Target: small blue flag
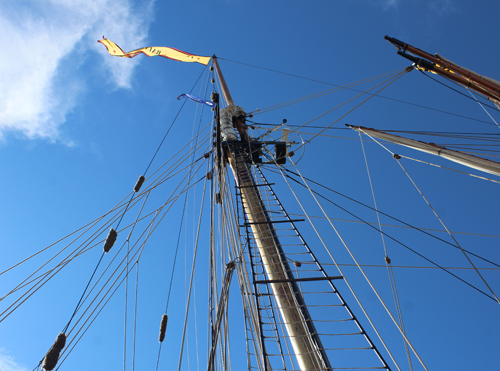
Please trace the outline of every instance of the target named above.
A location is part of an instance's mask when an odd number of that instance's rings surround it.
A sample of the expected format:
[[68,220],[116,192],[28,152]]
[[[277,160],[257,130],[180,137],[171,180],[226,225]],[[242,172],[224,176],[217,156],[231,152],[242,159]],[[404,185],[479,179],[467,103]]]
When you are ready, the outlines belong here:
[[205,100],[193,95],[189,94],[182,94],[177,97],[178,101],[179,100],[182,98],[186,97],[196,102],[205,104],[206,105],[211,107],[215,107],[216,104],[213,102]]

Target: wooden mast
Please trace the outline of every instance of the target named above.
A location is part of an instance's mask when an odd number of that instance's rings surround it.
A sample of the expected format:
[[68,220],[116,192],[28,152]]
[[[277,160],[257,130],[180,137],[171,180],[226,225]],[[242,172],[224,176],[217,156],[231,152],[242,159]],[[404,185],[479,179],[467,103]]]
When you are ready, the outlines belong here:
[[[256,185],[249,165],[246,160],[247,155],[238,150],[234,153],[227,151],[228,160],[236,183],[240,190],[243,206],[248,217],[253,234],[269,280],[278,282],[269,283],[287,331],[299,365],[302,370],[325,370],[331,368],[328,358],[324,350],[319,337],[294,278],[292,271],[289,266],[274,228]],[[222,88],[223,94],[229,105],[234,104],[228,88],[215,56],[213,60]],[[247,138],[246,129],[243,134],[239,129],[241,138]],[[267,370],[267,360],[264,358],[264,364]]]

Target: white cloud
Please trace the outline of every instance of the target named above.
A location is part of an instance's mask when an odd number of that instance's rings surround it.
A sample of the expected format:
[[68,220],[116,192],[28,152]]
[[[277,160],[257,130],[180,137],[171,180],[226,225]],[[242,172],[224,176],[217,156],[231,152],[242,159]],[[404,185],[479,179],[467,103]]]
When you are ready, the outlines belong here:
[[[13,357],[8,356],[4,354],[0,353],[0,371],[27,371],[27,367],[20,365],[14,361]],[[1,349],[0,348],[0,352],[3,350]]]
[[456,0],[369,0],[371,4],[379,7],[386,11],[399,9],[403,7],[427,7],[432,14],[443,15],[452,12],[457,11],[455,6]]
[[387,10],[388,9],[392,8],[396,8],[398,4],[398,1],[396,0],[383,0],[382,3],[382,7]]
[[368,3],[374,6],[381,8],[386,11],[393,9],[397,9],[399,4],[402,0],[368,0]]
[[453,0],[431,0],[428,4],[430,11],[435,13],[440,16],[445,14],[450,13],[457,11],[455,4]]
[[[20,132],[29,138],[42,138],[54,141],[59,140],[59,127],[65,120],[66,116],[76,104],[77,98],[85,85],[76,72],[79,66],[64,62],[72,52],[78,52],[83,58],[90,49],[103,54],[107,53],[104,47],[95,41],[105,33],[123,45],[141,45],[145,40],[149,23],[151,19],[152,0],[142,9],[133,8],[133,4],[126,0],[29,0],[20,2],[16,7],[5,5],[0,5],[0,45],[2,45],[2,56],[0,63],[0,138],[8,131]],[[103,62],[109,69],[117,87],[130,87],[130,77],[139,60],[128,60],[129,63],[121,63],[120,58],[107,58]]]

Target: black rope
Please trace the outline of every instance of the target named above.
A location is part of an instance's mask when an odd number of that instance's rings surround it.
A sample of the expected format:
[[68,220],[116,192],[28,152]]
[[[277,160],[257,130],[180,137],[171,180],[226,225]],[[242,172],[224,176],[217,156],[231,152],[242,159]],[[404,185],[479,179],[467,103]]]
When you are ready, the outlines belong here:
[[[332,189],[310,179],[302,175],[302,177],[306,180],[319,186],[327,190],[339,195],[363,206],[379,213],[392,219],[409,227],[427,235],[436,239],[455,248],[460,249],[458,246],[443,239],[428,232],[403,221],[388,214],[374,208],[350,197]],[[474,256],[478,258],[495,266],[500,267],[500,264],[495,263],[476,254],[470,251],[463,249],[465,251],[469,254]],[[296,176],[301,176],[296,173],[288,169],[284,168],[282,169]],[[289,178],[292,179],[296,181],[294,178]],[[366,224],[367,222],[362,221]],[[304,184],[298,183],[302,185]]]
[[[364,223],[368,226],[376,230],[397,243],[414,253],[435,266],[439,268],[471,287],[478,291],[489,298],[496,302],[496,299],[491,296],[458,276],[451,272],[445,268],[434,262],[420,253],[401,242],[384,232],[378,229],[370,224],[329,199],[315,191],[311,189],[311,191],[320,197],[359,220]],[[285,174],[284,175],[288,178],[302,186],[308,188],[299,181]]]
[[[376,94],[370,93],[365,92],[365,94],[372,95],[381,98],[417,107],[458,117],[487,124],[494,125],[490,122],[465,116],[442,110],[421,105],[385,96]],[[281,74],[310,81],[341,88],[357,92],[364,92],[360,90],[322,81],[309,78],[293,74],[257,66],[235,61],[222,58],[218,59],[224,60],[235,63],[245,65],[251,67]],[[495,108],[496,111],[500,113],[500,110]],[[472,99],[471,96],[467,98]]]
[[[184,100],[179,110],[163,138],[159,145],[146,169],[143,174],[144,177],[147,173],[155,158],[159,152],[163,144],[181,112],[185,104],[186,104],[187,100]],[[120,224],[124,217],[135,194],[136,193],[132,193],[127,205],[116,227],[117,230]],[[193,86],[190,91],[190,93],[192,92],[205,72],[206,70],[206,65],[205,67]]]
[[39,363],[32,371],[34,371],[40,368],[41,365],[43,361],[43,357],[42,359]]
[[[167,298],[166,308],[164,313],[166,314],[168,310],[169,303],[171,291],[175,270],[181,236],[184,219],[187,205],[188,194],[186,191],[185,198],[183,208],[182,215],[179,228],[179,232],[177,241],[172,270]],[[156,366],[156,370],[158,370],[160,360],[162,343],[160,342]],[[198,143],[199,135],[201,124],[201,118],[198,127],[198,133],[196,136],[196,141],[193,146],[195,149]],[[190,180],[190,175],[192,172],[193,167],[190,167],[188,177]],[[194,159],[196,151],[193,151],[192,158],[192,162]],[[208,81],[205,91],[205,98],[208,88]],[[196,83],[198,82],[202,75],[200,75]],[[193,164],[200,160],[199,159],[193,162]],[[204,107],[202,107],[202,116],[203,112]],[[198,183],[200,181],[196,181],[194,184]],[[191,91],[191,93],[194,88],[194,86]],[[189,186],[189,180],[188,183]]]
[[89,280],[75,309],[70,319],[67,324],[62,331],[65,334],[72,320],[76,314],[79,308],[85,294],[97,270],[105,254],[105,252],[103,252],[100,259],[99,260]]
[[[166,133],[159,145],[149,164],[146,169],[143,175],[145,176],[155,158],[163,144],[170,131],[171,130],[179,115],[187,101],[185,99],[182,105]],[[192,92],[205,72],[205,71],[207,67],[206,65],[205,67],[200,75],[191,89],[189,93],[193,93]]]
[[[477,101],[475,98],[471,97],[460,91],[451,87],[452,86],[447,85],[440,81],[425,73],[419,69],[418,69],[423,75],[432,80],[440,84],[457,93],[471,100],[476,102]],[[496,111],[500,111],[497,107],[491,106],[483,102],[481,104],[492,109]],[[494,124],[487,122],[485,122],[491,125],[495,125]],[[462,86],[461,84],[454,82],[456,84]],[[453,81],[448,79],[448,80],[453,82]]]

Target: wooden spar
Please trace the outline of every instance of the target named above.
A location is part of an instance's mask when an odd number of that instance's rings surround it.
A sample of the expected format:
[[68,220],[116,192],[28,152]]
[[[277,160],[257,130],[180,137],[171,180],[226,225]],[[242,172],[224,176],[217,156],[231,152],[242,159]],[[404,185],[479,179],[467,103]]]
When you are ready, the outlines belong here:
[[219,80],[221,84],[223,95],[228,105],[234,104],[233,100],[230,93],[223,75],[218,63],[217,57],[214,55],[212,58]]
[[[282,282],[269,284],[274,296],[301,370],[320,370],[331,369],[330,363],[321,343],[319,336],[315,328],[285,256],[273,225],[262,200],[244,153],[236,151],[234,155],[229,151],[227,151],[230,166],[237,185],[240,189],[244,210],[248,217],[253,234],[269,280]],[[220,79],[224,97],[229,104],[233,102],[217,61],[216,57],[213,57],[215,68]],[[240,133],[241,137],[246,133]],[[267,365],[267,359],[263,363]]]
[[[386,36],[384,37],[399,49],[398,54],[412,61],[419,66],[451,79],[470,89],[475,91],[483,95],[497,103],[500,103],[500,87],[496,81],[490,78],[486,78],[480,75],[443,58],[438,55],[434,56],[417,48],[403,42],[397,39]],[[424,61],[406,54],[406,51],[419,57],[424,59]]]
[[440,60],[444,61],[449,64],[461,70],[465,71],[478,77],[479,79],[488,81],[489,82],[494,85],[499,89],[500,89],[500,82],[487,76],[481,75],[471,70],[457,64],[446,58],[442,56],[437,53],[436,52],[434,56]]
[[216,322],[214,327],[215,331],[212,335],[212,344],[209,356],[208,367],[207,371],[211,371],[214,369],[214,365],[216,348],[217,343],[220,332],[220,328],[222,320],[224,313],[226,309],[229,293],[229,289],[235,265],[235,262],[231,262],[226,265],[226,271],[225,275],[222,289],[217,310],[216,318]]
[[445,158],[446,159],[481,171],[500,176],[500,163],[479,157],[448,149],[432,144],[414,140],[387,133],[373,129],[359,126],[345,125],[355,130],[369,136],[385,140],[424,152]]

